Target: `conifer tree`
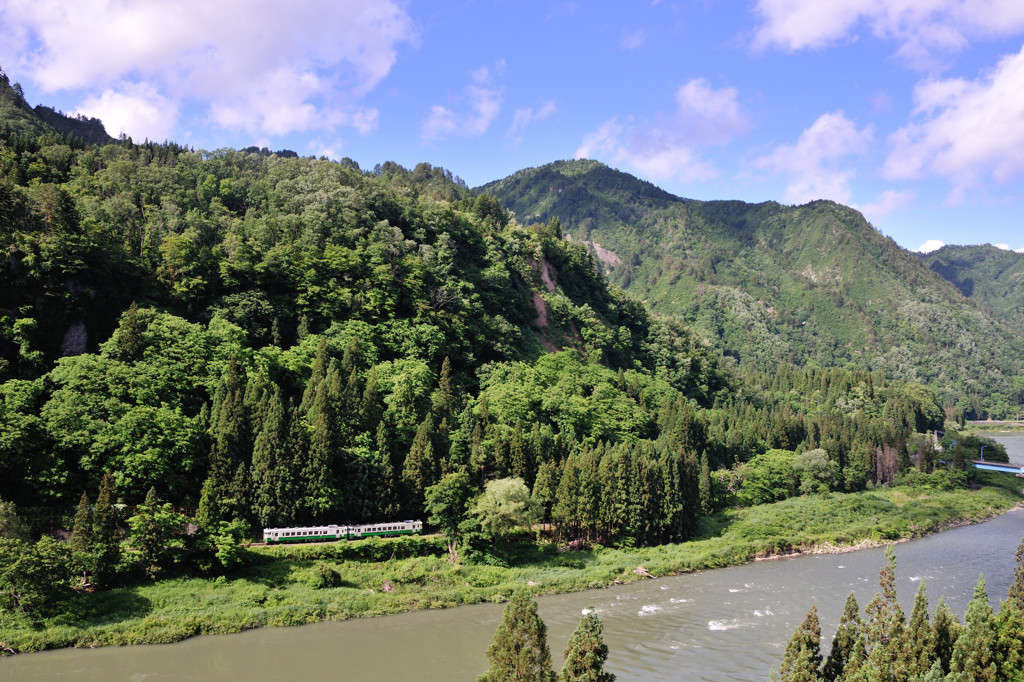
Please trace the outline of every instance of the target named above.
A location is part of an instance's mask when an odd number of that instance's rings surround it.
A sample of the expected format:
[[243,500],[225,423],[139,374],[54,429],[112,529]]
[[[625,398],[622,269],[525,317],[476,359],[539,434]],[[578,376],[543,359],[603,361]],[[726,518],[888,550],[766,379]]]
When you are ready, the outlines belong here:
[[949,673],[954,645],[959,637],[960,631],[962,626],[951,612],[944,598],[941,597],[932,621],[932,628],[935,635],[935,656],[939,661],[944,672]]
[[805,618],[788,642],[779,672],[779,678],[781,682],[814,682],[821,679],[820,670],[822,659],[820,651],[820,626],[816,608],[812,605]]
[[1014,582],[1010,585],[1008,596],[1010,600],[1014,602],[1019,613],[1024,613],[1024,540],[1023,538],[1016,551],[1016,562],[1014,572]]
[[431,410],[436,421],[448,419],[450,423],[456,413],[457,405],[451,382],[451,360],[446,356],[443,362],[439,375],[437,387],[431,395]]
[[435,482],[435,477],[433,469],[433,446],[432,442],[433,428],[429,414],[418,427],[415,438],[405,459],[402,474],[402,480],[406,497],[406,508],[412,513],[419,513],[422,509],[424,490]]
[[847,598],[837,631],[832,643],[831,650],[822,671],[822,678],[828,682],[834,682],[842,678],[858,644],[863,650],[864,644],[863,623],[859,614],[859,607],[854,594],[850,593]]
[[144,343],[142,337],[144,327],[138,313],[138,306],[134,300],[122,316],[117,333],[117,345],[121,359],[127,362],[132,362],[141,359]]
[[[326,409],[314,409],[316,416],[311,428],[308,454],[301,469],[299,489],[302,495],[300,516],[308,522],[317,523],[324,521],[326,513],[335,506],[335,495],[331,483],[332,436],[328,425],[329,417]],[[326,394],[326,389],[322,386],[317,393]]]
[[935,657],[935,635],[928,618],[928,607],[925,592],[925,585],[923,581],[917,591],[912,612],[907,627],[900,658],[900,667],[904,675],[909,678],[918,675],[925,675],[929,670]]
[[701,453],[700,462],[699,495],[700,512],[703,516],[707,516],[713,513],[712,487],[710,471],[706,451]]
[[71,542],[71,549],[74,554],[84,554],[90,552],[93,544],[93,514],[88,494],[83,490],[74,519]]
[[1024,678],[1024,614],[1017,607],[1016,603],[1011,599],[1004,601],[993,619],[993,629],[995,633],[995,640],[993,653],[997,669],[997,679],[1018,682]]
[[209,527],[216,522],[248,517],[248,500],[247,477],[238,477],[239,467],[248,468],[252,448],[250,427],[245,402],[245,387],[236,359],[232,357],[216,393],[211,417],[213,432],[208,476],[204,486],[201,502],[203,513],[200,524]]
[[972,599],[968,606],[964,624],[954,646],[950,664],[950,672],[956,682],[995,682],[997,671],[994,656],[995,632],[993,626],[993,612],[986,593],[984,577],[979,576]]
[[269,399],[266,415],[262,422],[262,426],[254,442],[250,477],[252,488],[252,513],[257,523],[263,527],[279,526],[282,515],[277,490],[279,477],[287,465],[284,461],[285,457],[287,434],[287,420],[280,389],[276,387]]
[[96,559],[95,570],[95,577],[100,584],[108,584],[115,574],[121,557],[120,537],[117,521],[116,512],[113,505],[114,479],[111,473],[107,470],[102,478],[93,516],[93,538],[94,546],[93,553]]
[[531,595],[525,589],[514,592],[504,612],[503,618],[486,653],[491,665],[489,669],[477,679],[481,682],[509,682],[521,680],[542,681],[554,681],[556,677],[552,669],[552,662],[546,635],[546,626],[538,615],[536,603]]
[[603,627],[601,621],[594,612],[593,607],[588,607],[585,611],[570,638],[563,655],[565,661],[559,677],[565,682],[613,682],[616,676],[603,670],[609,653],[607,645],[603,641],[602,633]]
[[886,549],[887,563],[881,570],[879,576],[880,591],[867,606],[865,610],[867,616],[866,635],[868,651],[868,666],[884,679],[888,679],[896,669],[905,625],[905,619],[896,595],[895,584],[896,559],[891,546]]
[[299,409],[301,415],[305,416],[312,408],[321,384],[326,377],[330,360],[327,347],[326,336],[321,336],[319,341],[316,355],[311,370],[311,374],[303,394]]

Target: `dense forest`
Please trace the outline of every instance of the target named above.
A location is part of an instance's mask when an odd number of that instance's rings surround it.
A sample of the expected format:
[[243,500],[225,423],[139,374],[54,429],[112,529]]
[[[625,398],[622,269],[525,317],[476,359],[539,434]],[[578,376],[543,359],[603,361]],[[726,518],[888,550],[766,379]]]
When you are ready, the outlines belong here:
[[[181,512],[193,519],[190,571],[230,565],[232,547],[268,526],[428,518],[447,533],[490,542],[509,533],[502,505],[519,494],[563,543],[632,546],[684,541],[696,534],[700,519],[727,507],[763,504],[802,494],[855,491],[912,477],[950,488],[965,481],[964,462],[985,446],[990,459],[1006,456],[993,442],[952,437],[964,410],[944,404],[930,386],[876,369],[780,365],[769,371],[725,361],[678,318],[655,314],[607,280],[585,243],[564,238],[558,217],[523,225],[490,195],[471,191],[449,171],[423,163],[410,170],[390,162],[371,168],[262,149],[197,151],[174,144],[118,140],[99,146],[48,127],[40,134],[0,122],[0,410],[0,554],[13,559],[0,577],[0,598],[31,611],[17,589],[42,574],[89,587],[116,584],[122,560],[155,578]],[[944,429],[952,455],[942,468],[930,433]],[[71,544],[27,539],[72,529]],[[118,541],[126,529],[137,553],[121,557]],[[477,498],[477,526],[467,525],[470,498]]]
[[962,282],[976,281],[976,294],[950,285],[952,266],[941,264],[953,254],[945,250],[923,261],[878,232],[856,210],[824,200],[800,206],[681,199],[636,178],[593,161],[576,159],[524,170],[480,188],[498,198],[524,225],[558,218],[567,236],[587,245],[612,282],[656,312],[679,316],[717,350],[741,367],[769,373],[782,363],[878,371],[890,378],[924,383],[936,391],[944,408],[969,419],[1017,418],[1024,407],[1024,362],[1021,358],[1019,254],[1001,252],[998,259],[985,251],[985,269],[960,275]]

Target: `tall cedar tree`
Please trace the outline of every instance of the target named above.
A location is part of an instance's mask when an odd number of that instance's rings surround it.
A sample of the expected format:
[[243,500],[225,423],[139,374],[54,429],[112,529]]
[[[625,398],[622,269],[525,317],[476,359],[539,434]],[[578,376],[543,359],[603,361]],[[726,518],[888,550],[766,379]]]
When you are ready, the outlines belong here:
[[956,618],[951,612],[944,598],[940,598],[937,608],[932,620],[932,628],[935,635],[935,654],[945,674],[949,672],[954,646],[959,637],[962,627]]
[[867,618],[866,634],[868,646],[868,668],[885,680],[894,675],[897,667],[905,623],[904,615],[897,599],[895,587],[895,572],[896,564],[895,555],[891,546],[886,550],[887,563],[881,570],[879,576],[880,591],[865,608]]
[[994,657],[995,631],[993,625],[993,612],[986,593],[984,577],[980,576],[968,607],[964,625],[954,646],[950,664],[950,671],[956,680],[969,680],[973,682],[995,682],[997,678],[997,669]]
[[252,514],[259,525],[263,527],[280,526],[284,515],[278,495],[278,478],[286,465],[285,458],[287,435],[287,419],[280,389],[276,386],[269,398],[266,413],[254,443],[250,478],[252,486]]
[[588,607],[571,636],[563,655],[565,662],[560,674],[561,681],[570,682],[613,682],[616,675],[603,671],[609,652],[602,636],[603,626],[592,607]]
[[422,513],[424,490],[435,482],[435,473],[432,437],[433,433],[433,424],[429,414],[418,427],[412,444],[404,462],[402,477],[405,496],[405,509],[411,514],[415,516]]
[[779,681],[784,682],[815,682],[820,679],[820,669],[822,661],[820,650],[820,625],[816,608],[812,605],[805,618],[788,642],[779,672]]
[[101,585],[108,585],[116,573],[121,556],[120,537],[115,510],[113,504],[114,478],[108,470],[102,478],[93,516],[93,553],[95,557],[95,579]]
[[832,643],[831,650],[822,671],[822,679],[828,682],[834,682],[841,679],[858,645],[862,651],[865,647],[864,642],[863,623],[859,614],[859,607],[854,594],[850,593],[847,598],[837,631]]
[[538,615],[536,603],[530,593],[524,590],[514,592],[504,611],[503,618],[486,653],[491,665],[485,673],[477,678],[479,682],[509,682],[525,680],[553,682],[556,678],[552,668],[552,661],[547,642],[546,627]]
[[91,504],[87,493],[83,490],[75,515],[70,546],[73,554],[82,554],[90,552],[93,544],[93,514]]
[[930,669],[935,656],[935,634],[929,622],[927,601],[924,581],[919,587],[915,596],[914,606],[907,627],[903,643],[901,655],[901,667],[905,675],[910,678],[916,675],[925,675]]

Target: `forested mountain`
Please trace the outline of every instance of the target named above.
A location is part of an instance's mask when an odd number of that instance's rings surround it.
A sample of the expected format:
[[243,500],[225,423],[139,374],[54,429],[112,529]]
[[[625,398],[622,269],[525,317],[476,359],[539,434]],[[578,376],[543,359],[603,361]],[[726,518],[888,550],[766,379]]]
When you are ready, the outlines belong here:
[[1024,254],[1005,250],[990,245],[970,246],[960,246],[948,245],[922,256],[922,260],[927,266],[957,287],[962,294],[991,315],[1019,329],[1024,328]]
[[937,389],[949,415],[1002,416],[1013,413],[1024,398],[1024,360],[1019,352],[1022,341],[1021,329],[993,303],[979,307],[913,255],[879,233],[856,210],[822,200],[802,206],[680,199],[633,177],[593,161],[577,160],[528,169],[480,188],[498,198],[524,224],[558,219],[568,238],[587,244],[613,282],[657,312],[679,316],[722,352],[742,366],[769,372],[781,363],[876,370],[891,378],[923,382]]
[[[887,484],[912,467],[932,470],[931,440],[913,435],[942,427],[944,415],[934,393],[919,384],[860,370],[782,368],[769,375],[725,370],[717,355],[675,318],[653,315],[615,286],[610,288],[585,245],[563,238],[558,219],[521,225],[491,196],[471,191],[450,172],[424,163],[410,170],[389,162],[364,171],[348,159],[339,163],[256,149],[207,152],[124,139],[100,147],[49,132],[34,137],[8,129],[0,147],[0,400],[0,500],[16,503],[37,530],[64,523],[77,500],[86,511],[92,493],[133,506],[152,494],[177,505],[199,505],[199,523],[217,533],[218,524],[244,522],[248,527],[420,517],[427,489],[452,475],[464,476],[477,491],[494,479],[519,478],[564,538],[646,544],[692,537],[700,517],[734,503],[753,504],[808,491],[861,489],[870,481]],[[643,201],[687,206],[651,188]]]

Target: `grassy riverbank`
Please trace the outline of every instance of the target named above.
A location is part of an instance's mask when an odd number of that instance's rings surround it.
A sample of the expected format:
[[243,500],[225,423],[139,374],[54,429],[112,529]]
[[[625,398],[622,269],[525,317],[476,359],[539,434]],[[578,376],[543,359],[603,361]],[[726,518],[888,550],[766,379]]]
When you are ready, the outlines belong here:
[[[8,623],[0,632],[0,639],[19,652],[64,647],[170,642],[199,634],[235,632],[256,627],[291,625],[507,599],[513,589],[530,584],[537,593],[579,591],[643,578],[634,570],[641,566],[654,576],[734,565],[765,557],[799,551],[833,551],[920,536],[955,525],[980,521],[1012,508],[1021,501],[1021,480],[1004,474],[982,474],[983,487],[975,490],[938,490],[925,487],[899,487],[858,493],[795,498],[775,504],[725,512],[705,521],[701,539],[688,543],[636,549],[601,548],[559,554],[553,546],[543,544],[517,550],[518,563],[511,567],[448,564],[436,541],[421,538],[381,541],[395,544],[387,556],[422,553],[430,555],[379,561],[359,560],[345,544],[252,549],[253,561],[230,578],[184,578],[78,596],[69,601],[65,613],[30,627]],[[333,577],[335,571],[341,584],[324,588],[324,576]]]

